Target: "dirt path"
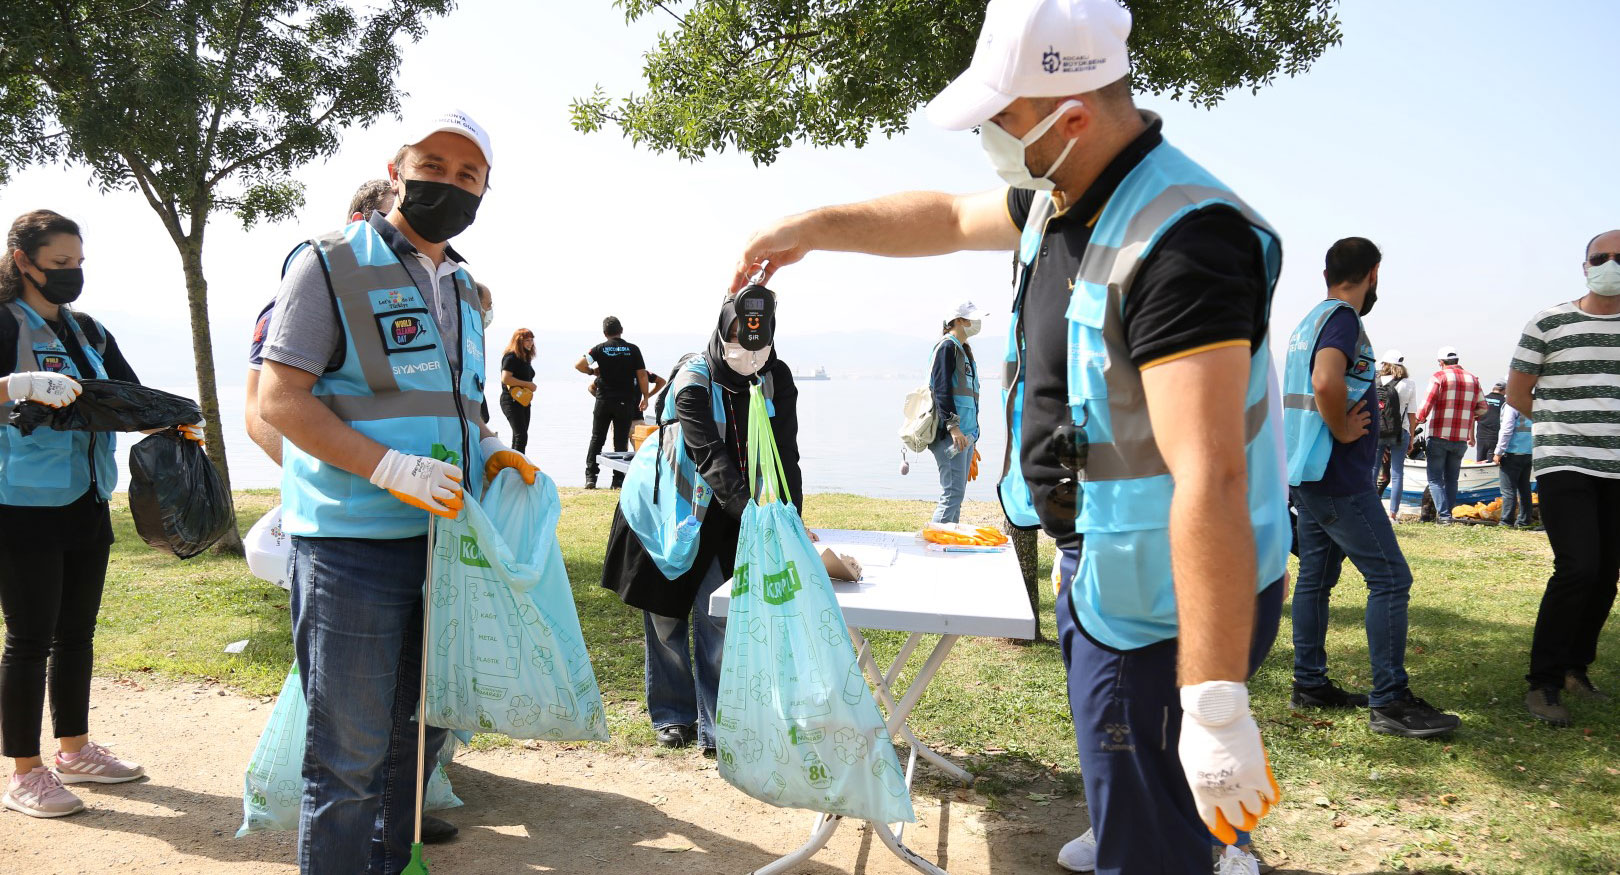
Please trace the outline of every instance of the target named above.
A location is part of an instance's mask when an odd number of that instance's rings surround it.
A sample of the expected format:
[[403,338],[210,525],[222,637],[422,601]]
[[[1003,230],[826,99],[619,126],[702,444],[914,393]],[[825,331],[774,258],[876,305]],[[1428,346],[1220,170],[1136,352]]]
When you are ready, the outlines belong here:
[[[767,807],[731,788],[700,755],[634,756],[538,744],[527,748],[461,753],[449,771],[455,789],[468,805],[446,815],[463,830],[457,842],[428,850],[434,873],[693,873],[743,875],[800,845],[808,831],[810,814]],[[47,822],[0,810],[0,873],[35,875],[115,871],[149,873],[295,873],[292,836],[278,833],[232,838],[242,819],[242,776],[271,704],[202,685],[150,685],[97,679],[93,693],[92,723],[100,740],[146,765],[151,779],[119,786],[79,785],[87,812]],[[1059,845],[1085,828],[1084,812],[1073,798],[1036,799],[1001,812],[985,810],[988,799],[968,789],[919,793],[916,809],[921,822],[907,831],[909,844],[956,875],[1059,872],[1051,861]],[[915,871],[892,856],[876,837],[847,823],[815,861],[795,871],[808,874],[908,875]],[[1055,789],[1037,783],[1019,792],[1041,795]]]

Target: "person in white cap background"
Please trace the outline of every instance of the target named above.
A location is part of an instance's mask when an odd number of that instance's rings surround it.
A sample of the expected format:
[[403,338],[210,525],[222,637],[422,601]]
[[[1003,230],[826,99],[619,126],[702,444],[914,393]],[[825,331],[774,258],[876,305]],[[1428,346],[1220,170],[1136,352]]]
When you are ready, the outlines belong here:
[[[1273,643],[1282,606],[1290,537],[1268,333],[1271,296],[1280,267],[1280,238],[1237,195],[1163,139],[1160,119],[1134,107],[1126,47],[1132,18],[1115,0],[991,0],[971,67],[928,106],[933,122],[956,131],[978,127],[984,148],[1008,187],[968,196],[918,191],[788,216],[754,234],[735,269],[735,289],[766,261],[771,272],[820,249],[909,258],[965,250],[1016,250],[1021,264],[1009,348],[1009,462],[999,492],[1012,523],[1042,526],[1059,541],[1059,627],[1092,830],[1058,852],[1064,868],[1105,873],[1206,873],[1215,841],[1236,845],[1280,797],[1249,707],[1246,681]],[[1230,846],[1220,851],[1222,872],[1254,872],[1255,858]],[[1234,494],[1247,496],[1243,513],[1232,513]]]
[[[450,112],[423,124],[387,167],[397,197],[394,209],[311,240],[287,262],[265,348],[259,400],[263,419],[283,435],[283,528],[292,538],[291,578],[295,653],[310,713],[298,855],[304,875],[398,874],[408,865],[417,792],[415,714],[418,698],[429,514],[455,518],[467,491],[476,496],[500,468],[513,467],[532,483],[536,469],[528,459],[502,445],[479,416],[485,369],[482,307],[472,278],[448,241],[472,224],[488,182],[493,153],[487,133],[463,112]],[[426,750],[439,750],[446,733],[429,729]]]
[[1620,360],[1614,356],[1620,345],[1620,230],[1608,230],[1590,239],[1581,264],[1587,292],[1583,297],[1546,308],[1528,320],[1515,351],[1508,380],[1507,404],[1534,419],[1532,456],[1542,522],[1554,557],[1554,569],[1543,594],[1530,647],[1525,706],[1535,718],[1556,726],[1570,726],[1572,717],[1562,697],[1566,693],[1586,706],[1610,698],[1589,677],[1600,635],[1612,609],[1620,579],[1620,409]]
[[958,523],[980,433],[980,381],[977,363],[968,339],[978,334],[982,327],[983,311],[970,301],[951,308],[943,322],[941,339],[934,345],[930,375],[930,385],[936,414],[937,436],[929,448],[937,463],[941,488],[941,496],[932,518],[933,522]]
[[1379,429],[1377,490],[1381,495],[1386,487],[1392,487],[1389,503],[1389,516],[1392,521],[1398,520],[1404,486],[1404,461],[1418,422],[1412,408],[1415,403],[1416,388],[1404,363],[1404,354],[1392,348],[1382,355],[1379,370]]
[[1475,423],[1485,410],[1484,395],[1477,377],[1460,367],[1458,352],[1454,347],[1446,346],[1438,349],[1437,358],[1440,368],[1432,378],[1426,398],[1416,418],[1426,424],[1426,457],[1429,491],[1437,512],[1437,521],[1442,525],[1452,523],[1451,511],[1457,500],[1460,469],[1468,448],[1475,443]]

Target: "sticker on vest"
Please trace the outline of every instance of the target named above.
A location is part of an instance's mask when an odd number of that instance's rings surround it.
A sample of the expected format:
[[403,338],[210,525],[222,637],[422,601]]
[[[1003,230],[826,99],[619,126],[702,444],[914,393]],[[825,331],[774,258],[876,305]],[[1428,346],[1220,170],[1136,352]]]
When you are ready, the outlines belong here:
[[379,332],[383,340],[385,353],[389,355],[432,350],[437,348],[434,325],[428,311],[422,308],[413,309],[377,314]]
[[69,371],[71,366],[70,359],[65,354],[57,353],[38,353],[37,358],[41,370],[53,373],[61,373]]

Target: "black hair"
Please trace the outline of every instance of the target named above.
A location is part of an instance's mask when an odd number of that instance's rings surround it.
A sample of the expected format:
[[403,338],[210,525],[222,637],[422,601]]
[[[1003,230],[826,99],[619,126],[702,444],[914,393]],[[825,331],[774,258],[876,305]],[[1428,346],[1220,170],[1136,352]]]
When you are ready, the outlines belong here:
[[603,332],[606,337],[614,337],[621,336],[623,332],[622,324],[618,318],[613,316],[609,316],[603,319]]
[[14,252],[21,250],[32,261],[36,260],[37,253],[57,234],[68,234],[83,238],[78,224],[54,211],[46,210],[35,210],[19,216],[13,223],[7,236],[4,260],[0,264],[0,303],[6,303],[19,298],[23,290],[22,275],[14,260]]
[[1349,237],[1337,241],[1328,250],[1325,261],[1325,276],[1327,284],[1330,288],[1346,283],[1358,283],[1364,281],[1375,267],[1381,263],[1381,252],[1371,241],[1360,237]]

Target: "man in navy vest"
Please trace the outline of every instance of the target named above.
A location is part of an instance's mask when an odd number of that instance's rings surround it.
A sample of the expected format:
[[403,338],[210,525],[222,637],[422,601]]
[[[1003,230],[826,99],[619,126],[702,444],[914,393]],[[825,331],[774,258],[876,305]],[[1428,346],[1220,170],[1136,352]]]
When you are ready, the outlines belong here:
[[[735,289],[766,261],[773,271],[819,249],[912,258],[964,250],[1018,251],[1021,265],[1007,372],[1010,447],[1001,494],[1011,520],[1045,528],[1060,544],[1058,618],[1092,830],[1059,851],[1060,866],[1103,873],[1208,873],[1215,844],[1238,845],[1279,797],[1249,706],[1246,682],[1274,639],[1282,604],[1289,536],[1268,335],[1270,297],[1281,262],[1277,236],[1234,193],[1163,139],[1161,119],[1136,109],[1130,94],[1126,45],[1131,15],[1113,0],[991,0],[972,66],[928,107],[933,121],[956,131],[977,127],[994,166],[1011,187],[963,197],[922,191],[805,212],[764,228],[749,242],[735,271]],[[1225,847],[1221,873],[1255,872],[1256,860],[1236,847]]]
[[[263,419],[283,435],[283,527],[292,538],[292,606],[296,657],[309,708],[310,741],[305,754],[298,860],[303,875],[398,874],[409,864],[415,806],[418,709],[429,515],[456,518],[466,489],[476,496],[500,468],[514,467],[531,483],[536,469],[527,459],[502,445],[478,414],[484,386],[483,317],[475,283],[448,241],[471,224],[487,185],[493,153],[487,133],[465,114],[453,110],[423,125],[387,168],[397,196],[395,207],[309,242],[287,262],[267,343],[259,397]],[[439,751],[446,733],[429,730],[426,750]]]
[[[1460,718],[1439,711],[1411,693],[1404,664],[1412,576],[1379,499],[1375,481],[1378,400],[1375,357],[1361,321],[1376,303],[1380,252],[1370,240],[1353,236],[1338,241],[1328,250],[1324,273],[1329,295],[1304,318],[1289,340],[1285,373],[1285,428],[1293,502],[1298,512],[1299,574],[1292,605],[1295,658],[1292,706],[1349,709],[1370,708],[1369,725],[1374,732],[1405,737],[1427,737],[1452,732]],[[1328,677],[1326,643],[1330,595],[1347,557],[1363,575],[1368,587],[1365,624],[1374,681],[1371,696],[1345,691]]]

